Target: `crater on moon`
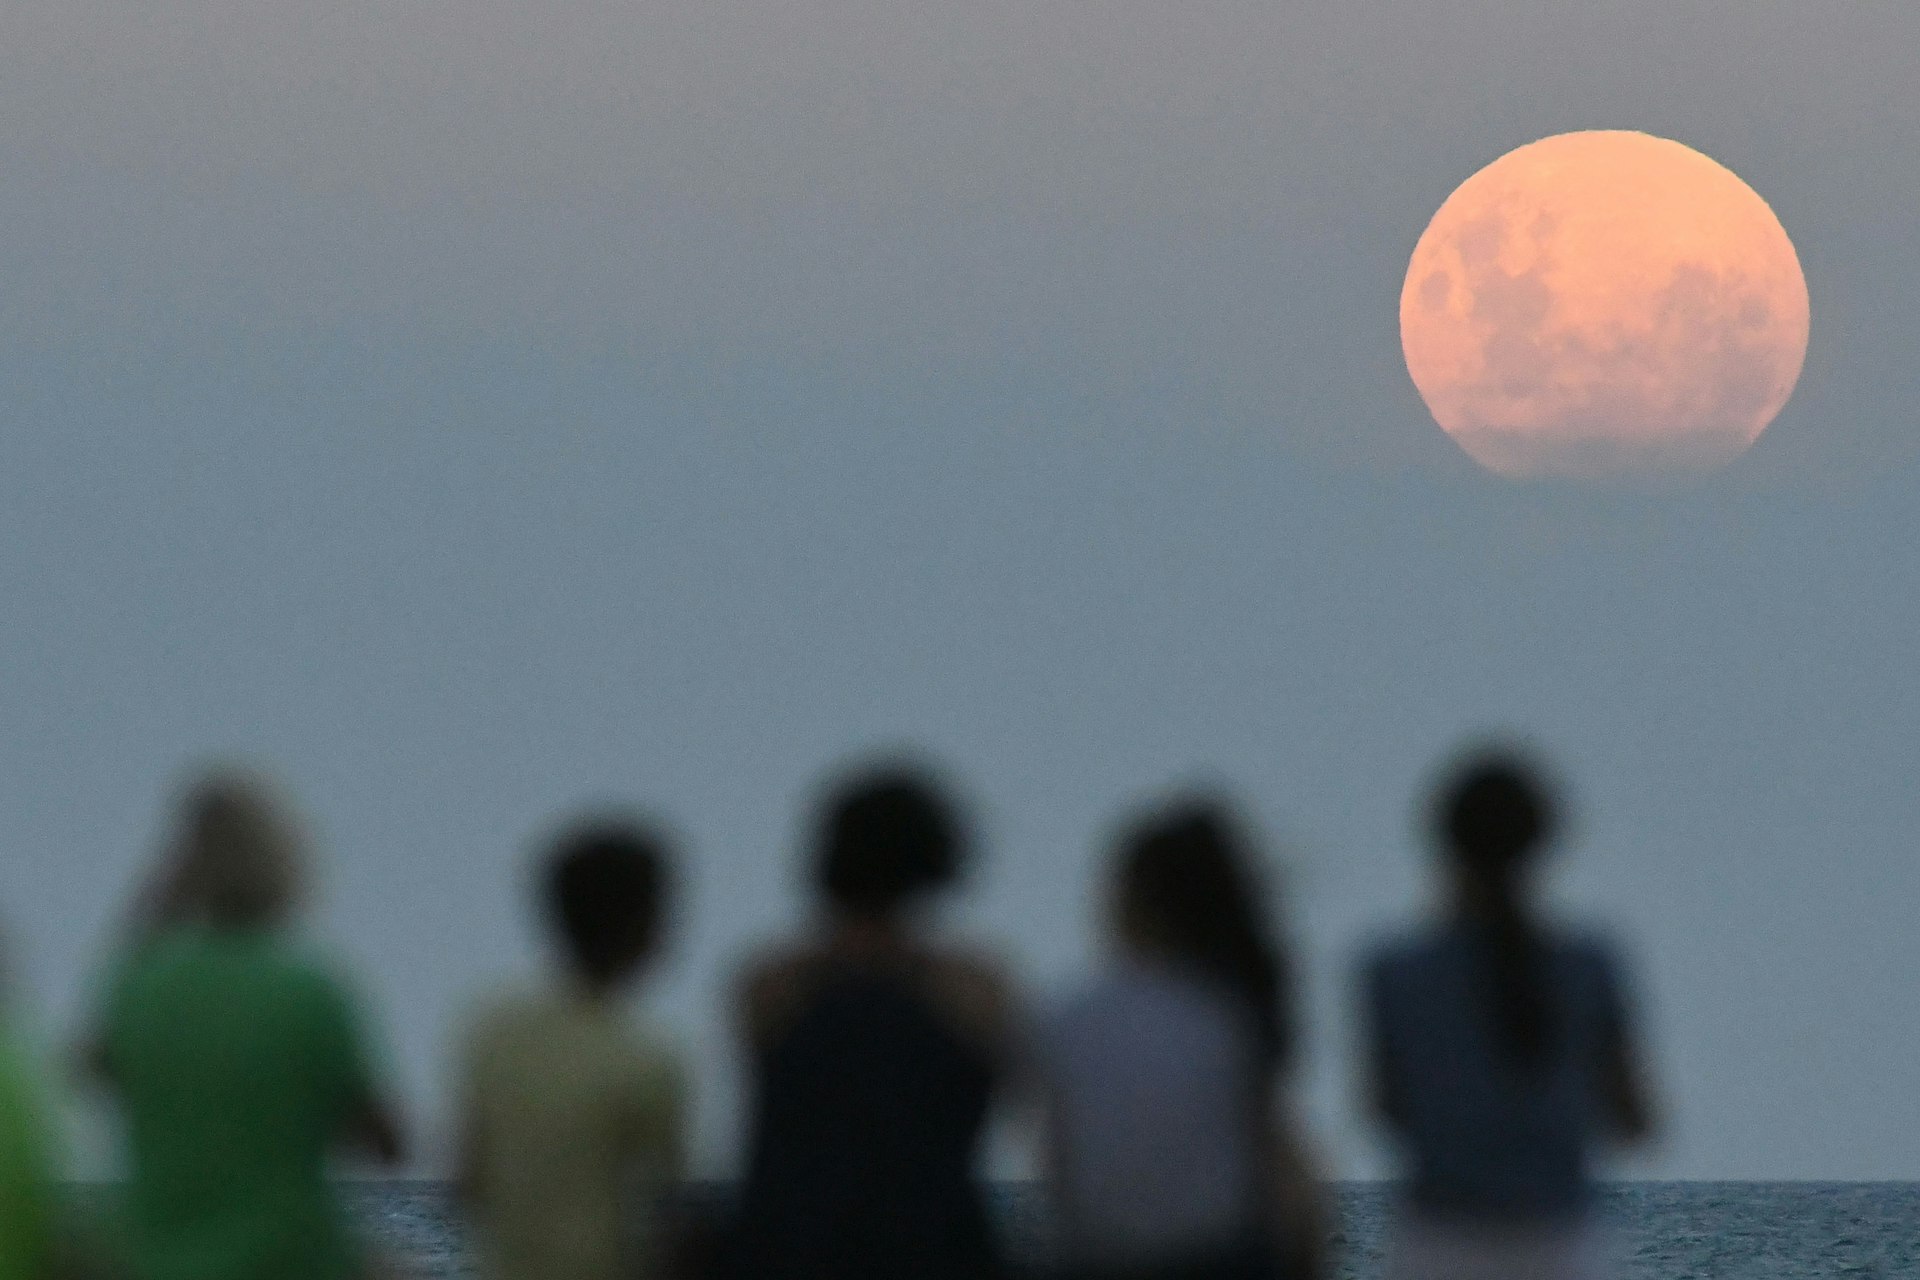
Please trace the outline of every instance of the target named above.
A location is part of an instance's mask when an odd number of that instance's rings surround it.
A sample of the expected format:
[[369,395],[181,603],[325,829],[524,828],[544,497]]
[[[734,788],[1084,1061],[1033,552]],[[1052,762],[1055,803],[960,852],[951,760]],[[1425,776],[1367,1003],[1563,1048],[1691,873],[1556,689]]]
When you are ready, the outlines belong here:
[[1400,322],[1409,371],[1437,421],[1477,462],[1506,477],[1561,475],[1594,478],[1717,467],[1742,454],[1786,404],[1803,364],[1810,318],[1805,285],[1793,246],[1766,204],[1731,172],[1677,143],[1633,133],[1584,133],[1553,137],[1511,153],[1468,180],[1440,209],[1415,250],[1403,291]]

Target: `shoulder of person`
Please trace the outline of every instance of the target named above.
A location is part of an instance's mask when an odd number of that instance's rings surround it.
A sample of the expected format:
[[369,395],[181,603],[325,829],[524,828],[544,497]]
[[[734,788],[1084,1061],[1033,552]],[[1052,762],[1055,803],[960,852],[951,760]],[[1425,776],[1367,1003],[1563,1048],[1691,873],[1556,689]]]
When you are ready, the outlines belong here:
[[819,947],[808,943],[783,942],[768,945],[751,955],[739,970],[733,987],[738,1017],[750,1036],[760,1040],[802,1003],[822,963]]
[[1019,1002],[1018,989],[1010,967],[996,956],[983,949],[962,945],[929,948],[925,954],[930,978],[944,994],[985,1007],[990,1006],[1010,1016]]
[[1029,1016],[1027,1031],[1031,1052],[1042,1062],[1074,1053],[1073,1046],[1103,1038],[1106,1029],[1131,1019],[1138,977],[1109,964],[1064,990],[1056,993]]
[[460,1042],[468,1052],[472,1052],[514,1033],[517,1028],[534,1018],[544,1002],[539,994],[524,988],[508,988],[470,999],[457,1023]]
[[632,1049],[632,1079],[646,1097],[682,1100],[692,1087],[691,1055],[679,1037],[661,1031],[651,1024],[643,1023],[631,1032],[629,1042]]
[[207,930],[197,923],[171,923],[132,935],[118,951],[113,970],[122,975],[149,972],[194,956],[207,946],[209,938]]
[[1003,963],[980,951],[968,948],[934,947],[923,952],[924,974],[931,996],[948,1010],[973,1037],[994,1045],[1005,1045],[1019,1036],[1021,1013],[1012,976]]
[[765,945],[751,954],[738,970],[734,988],[738,998],[749,1004],[778,999],[803,987],[822,961],[818,947],[806,943],[779,942]]
[[1429,927],[1415,927],[1392,930],[1377,930],[1362,943],[1358,968],[1361,978],[1370,985],[1390,980],[1396,975],[1424,965],[1443,943],[1444,939]]
[[1015,985],[1009,967],[985,949],[961,945],[932,947],[925,952],[931,974],[941,981],[952,984],[956,988],[981,995],[1007,999],[1012,997]]
[[1621,950],[1610,930],[1600,924],[1575,918],[1569,920],[1551,919],[1545,923],[1555,952],[1585,970],[1599,970],[1611,973],[1618,969]]
[[678,1031],[652,1016],[649,1011],[642,1009],[624,1018],[625,1038],[636,1058],[664,1070],[678,1070],[692,1058],[685,1039]]
[[302,937],[286,937],[270,940],[263,952],[267,963],[277,969],[280,979],[310,999],[357,1007],[360,1001],[359,987],[340,960],[321,945]]

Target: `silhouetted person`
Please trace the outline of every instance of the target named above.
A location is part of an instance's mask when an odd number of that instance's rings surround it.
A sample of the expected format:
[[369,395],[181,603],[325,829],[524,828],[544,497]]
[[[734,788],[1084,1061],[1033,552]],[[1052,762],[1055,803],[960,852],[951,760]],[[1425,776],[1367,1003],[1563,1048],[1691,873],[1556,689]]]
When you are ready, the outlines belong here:
[[665,840],[624,820],[581,823],[560,836],[543,868],[539,898],[562,963],[544,990],[499,1001],[479,1018],[465,1048],[459,1189],[476,1222],[482,1275],[492,1280],[642,1280],[663,1270],[662,1223],[654,1200],[683,1176],[688,1084],[680,1057],[655,1035],[628,1019],[621,1000],[658,953],[669,897]]
[[1266,1280],[1312,1272],[1323,1240],[1317,1189],[1299,1147],[1285,1075],[1294,1052],[1288,965],[1250,862],[1246,837],[1221,805],[1196,799],[1150,814],[1127,830],[1117,847],[1110,889],[1112,959],[1105,972],[1048,1020],[1038,1039],[1035,1068],[1043,1111],[1046,1180],[1058,1226],[1061,1263],[1069,1276],[1121,1280]]
[[929,942],[915,927],[915,908],[956,880],[966,840],[950,803],[930,779],[898,769],[855,778],[830,795],[819,820],[813,872],[822,915],[815,935],[779,949],[749,968],[739,999],[743,1036],[753,1070],[752,1133],[739,1213],[723,1271],[735,1280],[971,1280],[997,1272],[998,1256],[974,1166],[1009,1039],[1009,992],[993,966]]
[[1599,940],[1549,924],[1535,910],[1532,871],[1555,832],[1556,806],[1534,770],[1517,755],[1494,751],[1470,759],[1454,771],[1434,797],[1431,819],[1443,865],[1445,893],[1438,921],[1372,953],[1364,971],[1373,1103],[1403,1150],[1410,1169],[1389,1274],[1407,1280],[1555,1280],[1592,1275],[1600,1264],[1591,1220],[1590,1152],[1601,1139],[1638,1140],[1651,1128],[1624,989],[1612,951]]
[[132,1273],[141,1280],[343,1280],[363,1274],[366,1264],[326,1174],[329,1153],[344,1146],[388,1164],[401,1157],[397,1128],[375,1077],[356,1005],[338,981],[289,936],[301,892],[304,849],[291,817],[260,779],[222,773],[202,781],[184,798],[174,844],[140,904],[102,1010],[92,1061],[121,1102],[131,1162],[124,1228]]

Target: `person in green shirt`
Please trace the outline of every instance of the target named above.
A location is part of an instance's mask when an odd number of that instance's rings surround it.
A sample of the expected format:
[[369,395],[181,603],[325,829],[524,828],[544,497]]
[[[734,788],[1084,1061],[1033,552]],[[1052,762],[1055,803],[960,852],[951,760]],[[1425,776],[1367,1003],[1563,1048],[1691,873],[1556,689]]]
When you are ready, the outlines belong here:
[[55,1189],[50,1126],[35,1071],[7,1025],[0,1020],[0,1280],[46,1280],[55,1274]]
[[331,1153],[345,1145],[388,1165],[402,1157],[398,1128],[378,1086],[354,1002],[336,978],[297,946],[287,929],[300,898],[302,852],[294,824],[261,781],[240,773],[210,776],[186,796],[175,847],[136,912],[132,939],[109,987],[92,1058],[123,1113],[131,1169],[122,1227],[128,1263],[137,1280],[357,1280],[369,1269],[326,1174]]

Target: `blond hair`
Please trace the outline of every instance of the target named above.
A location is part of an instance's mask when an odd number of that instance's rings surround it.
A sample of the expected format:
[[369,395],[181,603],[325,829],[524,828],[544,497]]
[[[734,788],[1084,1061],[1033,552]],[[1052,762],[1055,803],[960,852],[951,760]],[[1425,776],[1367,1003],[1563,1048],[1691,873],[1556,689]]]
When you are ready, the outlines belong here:
[[259,924],[275,922],[290,913],[300,897],[305,877],[306,845],[298,820],[278,787],[263,775],[248,769],[224,767],[206,771],[186,790],[179,807],[176,849],[183,890],[197,909],[210,922],[220,924]]

